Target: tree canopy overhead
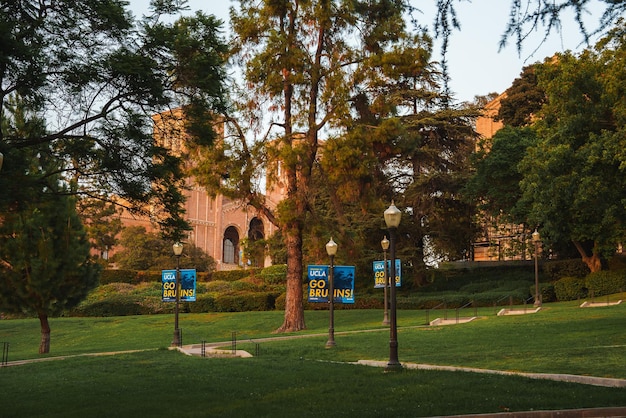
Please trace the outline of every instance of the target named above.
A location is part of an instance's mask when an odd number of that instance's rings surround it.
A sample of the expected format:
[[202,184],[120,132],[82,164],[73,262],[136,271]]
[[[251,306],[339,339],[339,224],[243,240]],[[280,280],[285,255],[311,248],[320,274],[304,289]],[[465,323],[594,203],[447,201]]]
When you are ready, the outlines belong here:
[[[181,1],[152,1],[151,15],[137,23],[126,9],[127,2],[119,0],[89,0],[84,2],[64,1],[11,1],[0,4],[0,35],[3,41],[0,47],[0,118],[7,119],[11,98],[19,97],[29,109],[46,118],[46,129],[35,136],[21,136],[6,130],[6,123],[0,131],[0,151],[5,157],[0,176],[0,189],[9,190],[8,183],[24,173],[18,163],[20,154],[43,144],[50,144],[49,151],[60,163],[58,171],[66,181],[74,181],[76,186],[71,192],[107,199],[114,195],[123,198],[135,210],[146,208],[148,201],[161,212],[154,218],[172,234],[179,235],[185,227],[181,211],[180,181],[182,177],[176,158],[154,143],[152,115],[181,105],[185,108],[190,133],[209,143],[215,134],[198,123],[198,114],[221,108],[223,101],[223,61],[226,48],[219,32],[220,21],[199,13],[170,24],[161,23],[157,17],[179,10]],[[0,209],[6,210],[20,203],[23,188],[0,197]],[[39,182],[45,182],[52,173],[40,173]]]

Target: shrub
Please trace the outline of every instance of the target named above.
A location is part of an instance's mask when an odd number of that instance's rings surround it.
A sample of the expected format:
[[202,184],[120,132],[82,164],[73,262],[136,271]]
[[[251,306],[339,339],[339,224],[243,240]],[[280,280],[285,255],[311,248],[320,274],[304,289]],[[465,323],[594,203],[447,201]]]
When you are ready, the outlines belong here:
[[286,264],[279,264],[263,268],[258,274],[258,276],[263,279],[264,283],[269,285],[282,284],[286,282],[287,268]]
[[587,289],[585,283],[585,278],[577,277],[564,277],[554,283],[554,289],[557,300],[562,301],[574,300],[587,297]]
[[236,281],[249,276],[255,274],[256,269],[236,269],[238,270],[233,270],[219,271],[213,272],[212,277],[213,280],[230,281]]
[[285,308],[286,292],[282,292],[275,300],[275,309],[278,310],[284,310]]
[[117,294],[108,296],[104,299],[89,303],[82,304],[72,310],[70,314],[73,316],[85,316],[98,317],[121,316],[138,315],[151,313],[149,309],[145,308],[138,300],[136,296],[125,294]]
[[212,312],[216,310],[215,302],[215,298],[211,295],[206,294],[202,294],[196,296],[196,301],[188,303],[188,311],[191,313],[201,313]]
[[214,280],[214,281],[207,282],[205,287],[208,292],[222,293],[226,293],[231,291],[232,289],[232,282],[230,282],[222,280]]
[[138,283],[136,270],[125,270],[122,269],[118,270],[106,270],[102,271],[100,278],[100,284],[102,285],[116,282],[119,283],[127,283],[131,284],[134,283]]
[[242,280],[235,281],[230,283],[231,290],[234,291],[247,291],[252,292],[260,290],[259,288],[260,287],[255,284],[245,280],[246,279],[242,279]]
[[161,283],[162,279],[162,272],[160,271],[139,271],[136,276],[136,280],[135,285],[136,283],[147,282],[157,282]]
[[585,280],[585,284],[590,294],[594,296],[599,296],[621,292],[626,286],[626,271],[600,271],[589,274]]
[[[540,283],[539,288],[541,296],[541,301],[544,302],[553,302],[557,301],[556,293],[555,291],[555,287],[553,283]],[[534,293],[534,286],[533,288],[533,295]]]
[[549,276],[551,281],[555,281],[565,277],[576,277],[581,278],[587,276],[590,272],[588,266],[580,259],[572,259],[568,260],[549,261],[541,265],[542,270]]
[[259,311],[274,310],[276,296],[268,292],[242,292],[238,294],[218,295],[215,300],[215,310],[218,312],[234,312]]
[[608,262],[609,270],[613,271],[620,270],[626,270],[626,254],[622,253],[620,254],[616,254],[608,260]]
[[352,308],[359,309],[384,309],[384,298],[382,295],[378,297],[373,296],[361,297],[355,297],[355,303]]

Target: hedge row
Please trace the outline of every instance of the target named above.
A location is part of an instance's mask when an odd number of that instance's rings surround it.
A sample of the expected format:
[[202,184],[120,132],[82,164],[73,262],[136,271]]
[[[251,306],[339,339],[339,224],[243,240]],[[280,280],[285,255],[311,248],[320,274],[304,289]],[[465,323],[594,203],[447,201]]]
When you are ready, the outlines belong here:
[[[145,282],[161,282],[162,278],[162,271],[143,271],[120,269],[116,269],[114,270],[110,269],[102,271],[100,278],[100,285],[104,285],[112,283],[126,283],[134,285]],[[197,280],[201,282],[205,282],[210,280],[212,275],[217,273],[201,272],[197,272]]]
[[[101,317],[158,314],[174,312],[175,304],[170,302],[162,302],[160,297],[139,296],[132,294],[125,294],[121,293],[109,295],[103,299],[84,302],[69,312],[69,316],[78,316]],[[274,310],[277,294],[270,292],[243,292],[236,294],[217,295],[211,294],[198,294],[195,302],[184,302],[179,305],[180,312],[198,313],[211,312],[234,312]]]
[[542,264],[541,267],[542,271],[548,276],[551,281],[555,281],[565,277],[575,277],[582,278],[588,275],[590,271],[587,265],[580,259],[572,259],[568,260],[564,260],[550,261]]
[[626,270],[621,270],[617,271],[601,271],[592,273],[584,277],[564,277],[554,283],[554,289],[557,300],[562,301],[575,300],[589,297],[590,296],[601,296],[624,291],[626,288]]

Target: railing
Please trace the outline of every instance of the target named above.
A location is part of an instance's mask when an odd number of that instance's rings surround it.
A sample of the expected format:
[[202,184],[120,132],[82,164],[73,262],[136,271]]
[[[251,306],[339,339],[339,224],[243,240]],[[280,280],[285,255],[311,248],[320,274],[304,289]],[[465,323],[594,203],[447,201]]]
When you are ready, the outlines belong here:
[[499,304],[502,300],[509,299],[509,309],[512,309],[513,301],[513,296],[511,295],[507,295],[500,298],[493,303],[494,310],[496,315],[498,314],[498,306],[500,306]]
[[[445,301],[427,310],[426,313],[426,325],[430,325],[430,312],[437,310],[443,310],[443,319],[448,321],[448,313],[447,302]],[[460,307],[454,308],[455,314],[455,318],[457,325],[460,320],[460,313],[462,309],[467,309],[471,305],[474,309],[474,316],[477,316],[477,308],[473,301],[470,301]],[[441,309],[442,305],[444,307]]]
[[2,352],[2,356],[0,364],[0,366],[5,366],[8,364],[9,344],[8,342],[3,342],[1,343],[3,348]]
[[474,309],[474,315],[472,316],[476,317],[477,315],[477,306],[475,305],[473,300],[466,303],[466,304],[460,307],[456,308],[456,321],[457,325],[459,323],[460,315],[460,310],[463,309],[464,309],[471,305]]
[[[237,352],[237,346],[238,338],[237,331],[231,331],[231,354],[236,356]],[[202,339],[200,345],[200,353],[201,357],[207,357],[207,343],[206,339]],[[254,356],[258,357],[260,353],[260,344],[251,339],[244,339],[249,342],[255,344],[255,352]],[[199,336],[194,334],[193,336],[196,340],[201,338]],[[181,346],[182,344],[182,328],[181,331]]]
[[[592,303],[602,303],[600,302],[595,302],[595,291],[592,290],[590,293],[591,304]],[[607,307],[610,303],[610,294],[607,294],[606,297],[606,301]]]
[[430,325],[430,312],[436,310],[442,306],[444,307],[444,316],[447,316],[446,303],[445,301],[441,303],[430,309],[426,310],[426,325]]

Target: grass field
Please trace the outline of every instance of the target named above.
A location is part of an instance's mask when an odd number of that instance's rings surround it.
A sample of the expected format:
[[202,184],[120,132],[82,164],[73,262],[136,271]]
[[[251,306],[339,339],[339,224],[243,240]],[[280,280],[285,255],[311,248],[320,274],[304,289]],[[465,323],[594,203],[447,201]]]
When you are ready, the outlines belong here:
[[[328,311],[306,311],[307,330],[296,335],[310,337],[276,341],[264,341],[282,322],[282,312],[256,312],[225,314],[184,314],[180,320],[185,344],[224,341],[228,347],[235,331],[238,347],[254,353],[258,346],[259,356],[247,360],[189,357],[167,350],[173,335],[173,315],[102,318],[52,318],[51,357],[78,355],[62,360],[0,368],[0,417],[106,417],[115,416],[248,417],[335,416],[402,417],[621,406],[626,406],[626,388],[611,388],[477,373],[406,370],[401,373],[384,373],[382,369],[348,364],[359,359],[386,360],[389,354],[389,330],[381,326],[382,310],[339,310],[335,312],[336,349],[324,349],[328,327]],[[425,311],[398,311],[399,361],[525,372],[575,374],[626,379],[626,305],[581,309],[578,302],[548,304],[537,314],[497,317],[493,309],[478,309],[477,320],[464,324],[427,328]],[[9,361],[38,358],[39,327],[37,319],[0,321],[0,342],[10,342]],[[80,354],[142,349],[147,351],[109,356],[85,357]],[[444,312],[430,312],[430,320]],[[452,319],[457,313],[451,310],[445,314]],[[459,315],[474,315],[473,309]],[[610,298],[625,299],[624,293]]]

